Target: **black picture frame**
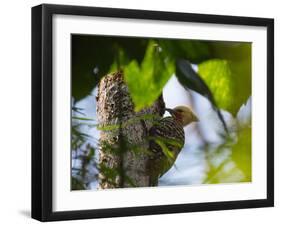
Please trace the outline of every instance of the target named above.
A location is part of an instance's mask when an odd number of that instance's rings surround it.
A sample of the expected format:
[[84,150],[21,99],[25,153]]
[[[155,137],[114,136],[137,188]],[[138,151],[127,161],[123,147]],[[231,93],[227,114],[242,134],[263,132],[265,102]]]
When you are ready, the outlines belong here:
[[[274,206],[274,19],[260,18],[198,14],[152,11],[110,8],[103,8],[76,6],[56,5],[43,4],[32,8],[32,218],[42,221],[48,221],[113,217],[156,214],[219,210],[266,207]],[[267,198],[254,200],[217,202],[186,204],[177,204],[154,206],[85,210],[79,210],[56,212],[52,211],[52,202],[53,198],[52,193],[52,125],[53,121],[52,112],[52,100],[53,96],[52,91],[53,84],[52,73],[52,19],[55,14],[105,17],[170,21],[175,21],[218,24],[257,26],[267,28]]]

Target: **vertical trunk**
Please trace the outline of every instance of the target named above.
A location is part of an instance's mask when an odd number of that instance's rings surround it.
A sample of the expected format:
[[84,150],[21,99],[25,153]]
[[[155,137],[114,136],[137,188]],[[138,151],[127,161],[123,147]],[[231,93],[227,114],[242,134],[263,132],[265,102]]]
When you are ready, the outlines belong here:
[[152,125],[152,120],[147,118],[149,116],[154,116],[162,117],[165,107],[162,94],[152,106],[137,113],[134,112],[134,106],[129,94],[128,88],[124,82],[122,72],[117,72],[105,76],[100,82],[98,89],[97,100],[97,113],[99,125],[101,131],[100,138],[99,169],[100,167],[99,180],[99,187],[102,189],[108,188],[129,187],[145,187],[150,186],[149,182],[150,180],[147,166],[149,158],[148,150],[149,144],[147,137],[147,132]]

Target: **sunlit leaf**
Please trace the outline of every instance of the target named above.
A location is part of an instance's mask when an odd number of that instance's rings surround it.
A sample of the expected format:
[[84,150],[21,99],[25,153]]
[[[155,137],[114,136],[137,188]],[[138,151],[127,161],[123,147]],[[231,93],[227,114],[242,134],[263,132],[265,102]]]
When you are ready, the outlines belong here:
[[204,80],[199,76],[197,72],[195,72],[191,65],[189,61],[181,59],[178,59],[176,65],[176,75],[179,81],[184,88],[193,90],[206,97],[211,103],[213,108],[217,113],[218,116],[221,121],[226,132],[228,132],[227,126],[222,114],[216,102],[210,89]]
[[156,42],[150,41],[148,46],[143,60],[140,66],[136,60],[131,61],[129,65],[124,68],[125,80],[128,86],[129,90],[131,96],[135,106],[135,110],[138,111],[145,107],[149,107],[160,95],[164,86],[171,76],[174,71],[174,62],[167,56],[162,53],[162,49],[158,46]]
[[230,112],[235,116],[241,105],[246,102],[250,94],[251,88],[249,85],[243,84],[245,82],[243,78],[240,74],[235,72],[234,68],[239,65],[229,60],[213,59],[214,60],[209,60],[199,64],[199,73],[202,78],[206,83],[211,90],[214,97],[215,101],[219,107]]
[[212,51],[212,57],[214,58],[199,64],[199,73],[211,90],[213,94],[215,100],[219,107],[231,112],[235,117],[242,104],[244,104],[247,100],[251,94],[251,43],[245,43],[213,42],[209,42],[210,47]]
[[161,147],[162,151],[166,157],[170,160],[173,160],[175,157],[172,151],[170,150],[169,149],[165,143],[161,140],[159,139],[155,139],[155,142]]
[[245,177],[244,181],[251,181],[252,170],[251,169],[252,164],[251,163],[251,136],[251,128],[245,128],[238,132],[238,142],[233,146],[232,153],[232,158],[239,169],[244,172]]
[[229,62],[225,60],[214,59],[216,60],[209,60],[199,64],[199,73],[200,75],[212,91],[215,99],[220,108],[232,112],[232,113],[238,111],[239,107],[235,100],[235,90],[237,89],[233,80],[233,74],[230,68]]
[[251,133],[251,129],[248,124],[248,126],[241,128],[237,131],[237,137],[232,139],[227,142],[220,145],[216,148],[208,151],[207,155],[208,169],[204,183],[216,183],[239,182],[247,182],[251,181]]
[[73,116],[72,119],[77,120],[88,121],[92,121],[95,119],[81,117],[77,117]]

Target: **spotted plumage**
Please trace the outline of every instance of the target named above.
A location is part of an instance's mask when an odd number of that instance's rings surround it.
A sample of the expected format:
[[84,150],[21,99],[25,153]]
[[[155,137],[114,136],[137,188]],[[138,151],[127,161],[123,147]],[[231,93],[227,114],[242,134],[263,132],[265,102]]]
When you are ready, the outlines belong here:
[[182,149],[184,145],[185,141],[184,127],[194,121],[199,121],[195,115],[188,107],[184,106],[180,106],[173,109],[165,109],[170,112],[171,116],[163,118],[155,122],[153,127],[149,131],[149,135],[150,143],[149,141],[150,158],[148,166],[150,174],[150,186],[157,186],[159,177],[168,171],[173,165],[178,155]]
[[[151,184],[155,186],[157,180],[158,182],[158,177],[162,176],[166,171],[168,169],[173,165],[181,149],[183,148],[185,139],[183,127],[172,117],[166,117],[156,122],[155,126],[151,128],[149,132],[150,140],[150,149],[152,153],[150,157],[150,172],[154,172],[151,178]],[[163,150],[163,145],[165,145],[172,154],[171,156]]]

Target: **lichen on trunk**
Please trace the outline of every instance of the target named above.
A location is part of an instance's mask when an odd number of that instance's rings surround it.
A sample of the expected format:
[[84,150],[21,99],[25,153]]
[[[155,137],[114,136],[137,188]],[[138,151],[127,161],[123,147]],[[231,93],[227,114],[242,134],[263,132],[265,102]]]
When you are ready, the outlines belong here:
[[145,187],[150,186],[150,181],[148,169],[149,151],[149,142],[147,138],[147,133],[155,119],[163,116],[165,107],[162,95],[156,100],[152,106],[136,113],[134,110],[134,105],[130,96],[128,88],[124,81],[122,71],[106,75],[101,80],[98,87],[97,102],[97,113],[100,132],[99,173],[99,189],[129,187]]

